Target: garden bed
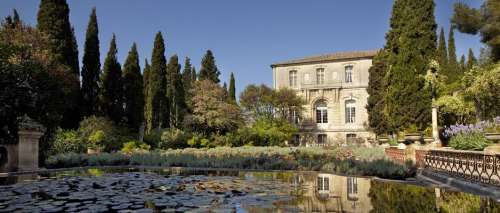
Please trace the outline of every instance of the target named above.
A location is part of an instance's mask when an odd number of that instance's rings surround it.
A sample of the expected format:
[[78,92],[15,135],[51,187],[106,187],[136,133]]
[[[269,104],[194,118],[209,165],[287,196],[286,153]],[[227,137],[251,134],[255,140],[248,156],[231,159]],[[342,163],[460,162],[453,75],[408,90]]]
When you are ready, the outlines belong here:
[[402,179],[414,176],[415,172],[413,167],[394,163],[387,159],[382,149],[376,148],[345,147],[332,149],[310,148],[255,147],[241,147],[235,148],[222,147],[210,149],[191,149],[156,151],[141,153],[135,153],[128,155],[120,153],[104,153],[93,155],[70,153],[51,156],[46,162],[47,168],[62,168],[92,166],[148,166],[171,167],[241,169],[262,170],[289,170],[334,172],[342,174],[372,176],[394,179]]

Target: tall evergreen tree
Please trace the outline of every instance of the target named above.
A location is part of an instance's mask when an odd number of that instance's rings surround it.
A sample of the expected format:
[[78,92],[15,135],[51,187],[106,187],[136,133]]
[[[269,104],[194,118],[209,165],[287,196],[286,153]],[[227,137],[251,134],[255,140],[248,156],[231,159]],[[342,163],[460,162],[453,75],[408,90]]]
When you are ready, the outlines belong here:
[[229,91],[229,101],[233,103],[236,103],[236,99],[235,82],[235,78],[233,73],[232,71],[230,76]]
[[37,27],[40,31],[45,33],[49,37],[51,52],[55,57],[56,60],[61,63],[68,66],[75,75],[79,77],[78,62],[78,52],[74,50],[77,45],[73,39],[74,35],[72,29],[69,19],[69,8],[65,0],[41,0],[37,18],[38,23]]
[[99,48],[98,27],[96,12],[96,8],[93,8],[90,16],[86,34],[86,38],[84,47],[83,64],[81,73],[82,77],[82,88],[81,92],[82,98],[82,110],[83,116],[88,116],[95,115],[98,111],[99,80],[100,70],[100,52]]
[[468,53],[468,58],[466,66],[466,69],[469,70],[473,68],[473,66],[477,64],[477,59],[475,57],[473,52],[471,48],[469,48]]
[[167,95],[170,105],[170,126],[173,127],[180,128],[182,124],[185,113],[186,107],[186,102],[184,89],[181,72],[181,67],[178,61],[178,55],[173,55],[169,60],[167,67],[167,73],[169,81],[167,88]]
[[115,35],[113,34],[108,53],[104,63],[103,71],[101,79],[102,83],[101,105],[101,109],[104,115],[108,117],[116,123],[121,123],[123,118],[123,88],[122,73],[121,66],[117,59],[116,54],[117,54],[116,39]]
[[191,78],[192,84],[196,81],[198,77],[197,77],[198,75],[196,71],[196,68],[193,66],[191,70]]
[[169,108],[166,93],[167,84],[166,67],[165,49],[164,40],[161,32],[158,32],[155,37],[154,46],[151,59],[151,66],[149,76],[149,92],[148,96],[147,103],[151,105],[151,120],[150,129],[146,129],[148,133],[154,128],[164,128],[169,127]]
[[192,87],[193,83],[192,78],[192,70],[193,68],[189,57],[186,57],[185,62],[183,69],[182,76],[182,82],[184,87],[185,99],[187,106],[187,111],[191,111],[190,101],[192,96],[191,92],[190,91]]
[[368,116],[369,125],[373,132],[379,135],[390,132],[387,118],[384,113],[385,101],[384,96],[385,98],[386,87],[384,78],[387,72],[388,67],[387,64],[387,56],[383,50],[374,57],[372,65],[369,69],[369,82],[367,90],[368,94],[369,94],[367,106]]
[[387,43],[389,58],[389,70],[386,76],[387,90],[385,97],[385,111],[390,122],[390,126],[396,130],[402,130],[414,123],[420,129],[426,128],[430,122],[431,114],[431,94],[429,90],[425,88],[425,82],[424,77],[428,69],[429,63],[435,56],[436,44],[436,24],[434,14],[434,2],[430,0],[412,1],[414,0],[395,0],[390,23],[391,27],[387,35]]
[[13,9],[13,16],[12,20],[13,18],[13,22],[16,26],[17,25],[21,23],[21,20],[18,13],[16,9]]
[[143,76],[141,75],[141,71],[139,63],[139,56],[137,50],[135,42],[132,47],[124,64],[123,75],[124,113],[125,120],[129,127],[137,131],[141,125],[143,121],[144,111],[144,103]]
[[211,50],[207,50],[207,51],[201,62],[201,67],[199,75],[199,80],[210,80],[215,83],[219,83],[220,81],[219,77],[220,73],[215,63],[215,59],[213,54]]
[[61,126],[65,128],[77,128],[80,118],[80,109],[79,107],[80,93],[78,53],[76,39],[69,20],[69,8],[65,0],[41,0],[37,17],[37,28],[48,36],[50,43],[49,51],[56,61],[68,67],[70,72],[75,75],[68,81],[72,81],[73,87],[67,94],[67,106],[62,118]]
[[465,59],[465,55],[462,55],[460,59],[459,65],[459,69],[461,73],[464,73],[467,69],[466,61]]
[[152,104],[150,96],[150,77],[151,69],[148,61],[146,58],[145,63],[145,65],[143,73],[143,80],[144,108],[144,116],[145,130],[147,131],[153,129],[152,122],[153,118],[152,111]]
[[436,58],[441,67],[443,67],[447,66],[448,62],[448,56],[445,38],[444,29],[441,27],[438,43],[437,51],[436,54]]
[[448,39],[448,57],[449,55],[448,62],[448,66],[446,67],[448,75],[447,78],[449,83],[454,82],[460,78],[461,74],[459,70],[458,65],[456,54],[455,42],[454,35],[454,30],[451,26],[450,29]]
[[9,15],[4,19],[3,26],[11,28],[15,28],[15,27],[20,25],[22,22],[16,9],[13,9],[13,15]]

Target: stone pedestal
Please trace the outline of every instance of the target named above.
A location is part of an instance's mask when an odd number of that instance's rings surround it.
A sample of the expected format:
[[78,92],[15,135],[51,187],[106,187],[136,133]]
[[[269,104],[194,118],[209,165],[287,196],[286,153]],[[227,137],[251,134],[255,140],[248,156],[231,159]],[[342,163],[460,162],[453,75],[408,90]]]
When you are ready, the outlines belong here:
[[39,144],[39,140],[43,133],[44,132],[29,130],[20,130],[18,133],[19,137],[18,152],[18,171],[33,171],[38,169],[38,162]]
[[433,106],[432,109],[432,135],[434,139],[434,146],[439,147],[441,147],[441,142],[439,137],[438,124],[438,111],[437,107]]
[[0,145],[0,172],[29,171],[33,171],[38,170],[39,142],[40,137],[44,134],[45,128],[41,125],[35,122],[26,116],[20,118],[19,122],[18,139],[17,143],[12,142],[12,144],[4,144]]

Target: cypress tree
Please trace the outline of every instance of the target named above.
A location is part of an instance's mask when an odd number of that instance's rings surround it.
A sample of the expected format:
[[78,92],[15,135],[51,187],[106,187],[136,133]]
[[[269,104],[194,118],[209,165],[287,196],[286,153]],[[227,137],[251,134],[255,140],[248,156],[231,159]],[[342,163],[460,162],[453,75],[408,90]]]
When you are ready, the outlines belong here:
[[14,28],[19,25],[23,23],[22,22],[16,9],[13,9],[13,15],[8,15],[8,16],[4,18],[4,23],[3,21],[2,26],[10,28]]
[[210,80],[214,82],[215,83],[219,83],[220,81],[219,77],[220,73],[215,63],[215,59],[211,50],[207,50],[207,51],[201,62],[201,67],[199,77],[200,80]]
[[166,66],[165,49],[164,40],[161,32],[158,32],[155,37],[154,46],[151,59],[151,66],[149,76],[149,93],[147,102],[151,105],[151,123],[150,125],[151,129],[147,129],[147,132],[149,132],[154,128],[164,128],[169,127],[169,110],[167,101],[166,91],[167,85]]
[[152,119],[153,121],[152,111],[152,107],[150,88],[150,77],[151,69],[148,61],[146,58],[145,63],[145,65],[143,73],[143,80],[144,108],[144,115],[145,131],[149,131],[153,128],[152,123],[153,125]]
[[13,9],[13,18],[12,18],[14,26],[15,25],[19,25],[21,22],[19,15],[16,9]]
[[129,127],[137,131],[141,125],[143,121],[144,111],[144,101],[143,76],[141,75],[141,71],[139,63],[139,57],[137,49],[135,42],[132,46],[127,58],[124,64],[123,75],[124,112],[124,116]]
[[430,60],[435,57],[436,45],[436,24],[434,14],[434,2],[430,0],[412,1],[414,0],[395,0],[390,23],[391,28],[387,36],[387,44],[389,52],[389,70],[386,76],[387,90],[385,97],[385,111],[390,122],[390,126],[396,130],[402,130],[414,123],[421,130],[427,127],[430,122],[431,114],[431,95],[430,90],[425,89],[425,81],[423,77],[427,72]]
[[121,65],[119,63],[116,56],[117,52],[116,42],[116,38],[114,34],[113,35],[108,52],[104,64],[103,71],[101,80],[102,80],[101,110],[102,110],[104,115],[108,117],[116,123],[121,123],[123,116],[123,86]]
[[384,78],[386,74],[388,66],[387,65],[387,56],[383,50],[374,57],[372,65],[369,69],[369,81],[367,91],[369,95],[367,102],[367,106],[369,125],[373,132],[379,135],[385,133],[389,132],[388,126],[389,127],[387,118],[385,114],[384,114],[386,85],[385,84]]
[[454,82],[459,79],[460,73],[458,69],[458,64],[456,54],[455,42],[454,35],[454,30],[451,26],[450,28],[448,40],[448,57],[449,55],[448,62],[448,66],[446,67],[448,75],[447,74],[448,80],[449,84],[450,83]]
[[467,70],[469,70],[473,68],[473,66],[477,64],[477,60],[474,55],[474,54],[471,48],[469,48],[468,53],[468,57],[466,67]]
[[170,126],[178,128],[181,127],[186,107],[186,102],[184,89],[181,72],[180,73],[181,67],[178,61],[178,55],[173,55],[169,60],[167,67],[167,73],[169,81],[167,88],[167,96],[169,100],[170,106]]
[[233,73],[232,71],[230,76],[229,91],[229,101],[233,103],[236,103],[236,99],[235,82],[235,78]]
[[65,0],[41,0],[37,17],[38,24],[37,27],[40,31],[44,33],[49,37],[51,52],[55,57],[56,61],[68,66],[77,77],[79,76],[78,52],[76,51],[77,43],[76,45],[69,18],[69,8]]
[[80,118],[80,110],[79,106],[80,92],[78,53],[76,39],[69,20],[69,8],[65,0],[41,0],[37,17],[37,27],[39,31],[46,34],[49,40],[49,50],[55,61],[67,66],[70,72],[74,74],[73,78],[68,80],[73,84],[73,88],[66,94],[67,106],[62,118],[61,126],[64,128],[77,128]]
[[193,65],[191,72],[191,80],[193,84],[197,79],[198,74],[197,73],[195,68]]
[[192,72],[193,68],[191,63],[190,62],[190,58],[188,57],[186,57],[184,66],[182,74],[182,82],[184,87],[185,99],[187,106],[187,111],[191,111],[190,101],[192,97],[192,95],[190,91],[193,84],[192,76]]
[[82,112],[84,116],[88,116],[95,115],[98,110],[98,106],[99,84],[98,86],[100,71],[100,52],[99,48],[98,27],[97,19],[96,14],[96,10],[97,9],[93,8],[90,16],[86,34],[86,38],[84,47],[83,64],[81,73],[82,77],[82,88],[81,92],[82,98]]
[[464,73],[467,69],[467,67],[465,59],[465,55],[462,55],[460,59],[459,65],[459,69],[461,73]]
[[443,67],[447,66],[448,62],[448,56],[445,38],[444,31],[444,30],[445,29],[441,28],[438,42],[438,46],[436,54],[436,58],[441,67]]

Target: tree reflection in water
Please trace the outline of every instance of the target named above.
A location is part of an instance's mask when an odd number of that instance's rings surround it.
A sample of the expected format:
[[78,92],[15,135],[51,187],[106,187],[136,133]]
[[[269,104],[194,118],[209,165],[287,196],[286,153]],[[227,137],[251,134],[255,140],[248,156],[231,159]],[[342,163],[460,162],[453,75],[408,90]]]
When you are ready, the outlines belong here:
[[392,182],[386,182],[367,178],[342,176],[322,173],[316,174],[299,174],[288,180],[288,182],[297,186],[295,190],[289,194],[295,197],[291,201],[278,203],[275,204],[278,209],[305,212],[360,212],[383,213],[402,213],[411,212],[422,213],[469,212],[500,212],[499,204],[492,199],[478,196],[461,192],[447,191],[443,189],[426,187]]

